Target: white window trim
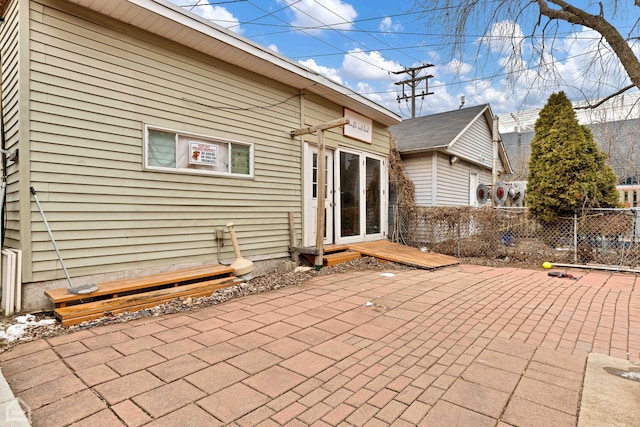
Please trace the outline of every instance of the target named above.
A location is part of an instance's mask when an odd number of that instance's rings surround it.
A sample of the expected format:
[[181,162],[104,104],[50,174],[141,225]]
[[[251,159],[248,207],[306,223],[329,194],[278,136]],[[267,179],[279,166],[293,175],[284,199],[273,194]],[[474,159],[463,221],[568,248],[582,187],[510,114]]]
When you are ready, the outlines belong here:
[[[144,124],[144,150],[143,169],[147,171],[197,175],[205,175],[229,177],[250,179],[254,178],[254,144],[237,140],[196,133],[188,132],[160,126]],[[148,147],[149,137],[149,130],[153,130],[170,133],[174,133],[179,136],[196,138],[214,143],[227,143],[248,146],[250,151],[249,156],[249,174],[242,174],[227,172],[188,169],[184,168],[176,168],[156,166],[150,166],[148,161],[149,151]]]

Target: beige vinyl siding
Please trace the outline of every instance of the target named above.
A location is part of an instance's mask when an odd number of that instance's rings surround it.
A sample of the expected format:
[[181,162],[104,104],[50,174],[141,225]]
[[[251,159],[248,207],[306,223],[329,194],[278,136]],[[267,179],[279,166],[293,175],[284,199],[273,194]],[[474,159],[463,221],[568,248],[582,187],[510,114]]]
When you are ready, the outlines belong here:
[[469,127],[450,147],[450,153],[460,157],[469,159],[479,163],[491,169],[492,165],[492,138],[491,131],[484,115],[480,115]]
[[402,158],[402,160],[405,170],[409,177],[413,182],[415,187],[415,201],[418,206],[431,206],[433,202],[432,186],[433,176],[431,154],[419,154],[421,155],[407,156]]
[[[343,127],[338,127],[325,132],[325,144],[329,147],[336,148],[340,146],[352,148],[383,156],[387,158],[389,154],[389,133],[388,129],[383,127],[375,122],[373,122],[373,134],[372,143],[363,142],[356,139],[343,136]],[[304,99],[304,126],[312,126],[328,122],[343,117],[344,113],[343,107],[336,105],[313,94],[306,93]],[[305,141],[316,144],[317,140],[316,134],[305,136]]]
[[[20,125],[19,106],[20,47],[19,39],[20,35],[19,20],[19,1],[11,1],[5,13],[4,22],[0,27],[0,38],[3,43],[1,47],[2,75],[2,103],[6,149],[13,150],[19,148]],[[7,185],[6,189],[7,213],[7,224],[4,246],[21,249],[20,233],[19,198],[19,163],[7,161]]]
[[[216,261],[215,228],[234,221],[242,255],[262,257],[287,254],[289,241],[288,210],[301,217],[301,143],[285,133],[300,126],[300,106],[297,90],[242,70],[88,11],[76,16],[67,13],[68,4],[45,0],[32,3],[31,38],[31,183],[37,190],[54,234],[71,275],[98,274],[129,269],[187,263]],[[254,179],[143,171],[143,128],[145,124],[179,131],[235,140],[254,144]],[[32,214],[33,282],[63,277],[39,214]],[[234,258],[227,233],[222,259]],[[314,110],[314,101],[305,99],[305,108]]]

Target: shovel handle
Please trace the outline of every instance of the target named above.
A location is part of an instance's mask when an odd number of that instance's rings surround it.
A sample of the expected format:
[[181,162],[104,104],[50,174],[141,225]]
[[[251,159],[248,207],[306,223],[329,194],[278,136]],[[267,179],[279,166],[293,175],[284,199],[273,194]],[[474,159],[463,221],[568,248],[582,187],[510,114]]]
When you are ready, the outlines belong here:
[[56,254],[64,272],[66,278],[70,287],[74,286],[73,285],[70,276],[67,270],[54,238],[53,234],[46,218],[35,189],[32,185],[29,190],[33,196],[44,223],[52,244],[55,250]]

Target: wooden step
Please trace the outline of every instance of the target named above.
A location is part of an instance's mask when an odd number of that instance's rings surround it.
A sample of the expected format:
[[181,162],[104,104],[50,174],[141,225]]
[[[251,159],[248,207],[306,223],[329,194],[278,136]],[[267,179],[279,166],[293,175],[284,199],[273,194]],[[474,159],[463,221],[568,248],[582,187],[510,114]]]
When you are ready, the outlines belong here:
[[327,245],[323,246],[323,253],[326,254],[344,251],[348,250],[348,245],[343,245],[333,244],[331,245]]
[[177,298],[198,297],[209,296],[216,290],[234,285],[232,276],[173,287],[138,293],[130,295],[105,299],[57,308],[54,312],[55,317],[65,326],[76,324],[89,320],[93,320],[106,315],[113,315],[125,312],[131,312],[156,306]]
[[328,254],[323,257],[323,265],[330,267],[331,266],[358,258],[361,256],[361,252],[349,251],[344,251],[342,252],[337,252]]
[[130,278],[107,282],[97,283],[99,289],[95,292],[90,294],[80,295],[69,293],[67,288],[63,288],[53,289],[45,291],[46,296],[53,302],[56,308],[63,307],[89,299],[109,299],[118,297],[124,295],[167,287],[184,285],[200,281],[204,281],[216,278],[233,276],[233,269],[228,266],[218,265],[208,266],[178,270],[157,274]]

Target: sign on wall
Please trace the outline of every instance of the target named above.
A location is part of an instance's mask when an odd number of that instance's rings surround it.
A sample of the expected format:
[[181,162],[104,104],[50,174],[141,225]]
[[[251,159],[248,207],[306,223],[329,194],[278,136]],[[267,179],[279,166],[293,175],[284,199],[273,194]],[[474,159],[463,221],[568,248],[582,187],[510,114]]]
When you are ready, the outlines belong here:
[[218,147],[217,145],[201,143],[197,142],[191,141],[189,143],[189,164],[196,164],[214,166],[218,166]]
[[372,120],[366,117],[347,109],[344,109],[344,117],[349,120],[348,124],[344,125],[343,135],[349,137],[368,143],[372,143],[373,135],[373,125]]

